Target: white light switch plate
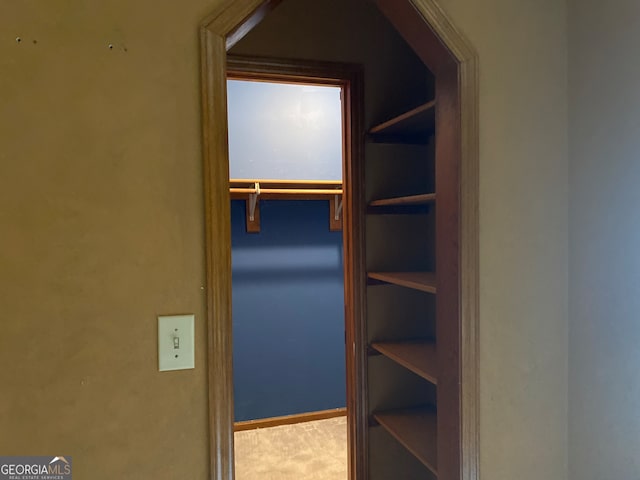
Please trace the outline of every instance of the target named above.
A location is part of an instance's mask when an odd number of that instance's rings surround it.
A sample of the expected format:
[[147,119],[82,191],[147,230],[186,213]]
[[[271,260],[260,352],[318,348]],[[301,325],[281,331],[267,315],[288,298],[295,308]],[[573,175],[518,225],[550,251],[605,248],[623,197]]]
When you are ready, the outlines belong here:
[[194,341],[194,315],[179,315],[175,316],[158,316],[158,337],[159,371],[165,371],[191,369],[195,368]]

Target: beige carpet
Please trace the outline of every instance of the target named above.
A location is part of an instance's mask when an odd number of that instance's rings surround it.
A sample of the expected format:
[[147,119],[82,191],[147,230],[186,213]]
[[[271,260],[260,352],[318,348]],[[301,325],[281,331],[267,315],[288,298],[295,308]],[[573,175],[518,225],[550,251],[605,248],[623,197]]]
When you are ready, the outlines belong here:
[[347,480],[347,435],[346,416],[329,419],[275,427],[235,432],[235,454],[236,480]]

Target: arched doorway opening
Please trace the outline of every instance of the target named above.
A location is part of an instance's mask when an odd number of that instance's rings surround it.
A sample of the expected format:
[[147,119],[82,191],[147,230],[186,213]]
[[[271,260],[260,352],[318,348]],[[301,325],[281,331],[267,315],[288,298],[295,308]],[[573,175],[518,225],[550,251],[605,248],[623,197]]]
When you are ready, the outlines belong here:
[[[424,277],[418,280],[422,290],[438,296],[435,305],[437,348],[433,349],[435,390],[437,409],[435,420],[438,441],[431,445],[436,460],[423,462],[442,479],[470,479],[478,477],[478,441],[477,329],[478,321],[478,135],[477,60],[472,49],[433,0],[375,0],[376,5],[435,76],[435,178],[438,199],[434,201],[436,238],[435,245],[436,278],[432,290],[424,286]],[[208,354],[211,451],[211,476],[217,480],[233,478],[233,398],[231,324],[231,272],[230,259],[228,158],[226,116],[226,52],[250,31],[280,2],[249,0],[237,0],[224,3],[202,24],[202,84],[207,246]],[[352,320],[347,330],[347,345],[353,347],[348,363],[350,458],[351,478],[369,479],[369,430],[381,425],[401,442],[407,442],[394,419],[374,414],[370,407],[369,366],[381,349],[373,349],[367,330],[367,291],[377,283],[405,286],[416,279],[372,275],[363,253],[366,246],[364,227],[367,210],[365,192],[357,188],[360,183],[357,170],[345,204],[345,219],[351,218],[349,243],[353,254],[349,261],[350,289],[349,315]],[[394,357],[388,352],[382,352],[383,357]]]

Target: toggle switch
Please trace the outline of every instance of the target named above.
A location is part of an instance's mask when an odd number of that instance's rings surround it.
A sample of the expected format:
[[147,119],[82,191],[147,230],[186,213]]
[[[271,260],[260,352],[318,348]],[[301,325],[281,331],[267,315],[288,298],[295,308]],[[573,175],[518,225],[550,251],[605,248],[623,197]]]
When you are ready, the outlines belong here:
[[178,315],[174,316],[158,316],[158,345],[159,371],[165,371],[191,369],[195,367],[194,342],[194,327],[195,315]]

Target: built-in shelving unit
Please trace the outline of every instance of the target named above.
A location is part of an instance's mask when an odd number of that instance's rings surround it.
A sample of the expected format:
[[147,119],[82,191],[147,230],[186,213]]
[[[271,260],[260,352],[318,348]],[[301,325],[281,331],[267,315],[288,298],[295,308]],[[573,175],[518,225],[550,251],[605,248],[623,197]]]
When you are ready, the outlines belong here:
[[373,415],[374,420],[395,438],[434,474],[437,475],[437,412],[429,406],[420,408],[380,412]]
[[[437,476],[438,439],[437,434],[438,417],[435,392],[439,377],[437,338],[426,338],[419,333],[427,330],[420,322],[435,322],[435,318],[426,311],[413,311],[410,315],[415,325],[405,319],[397,324],[394,318],[375,320],[376,330],[384,332],[390,337],[370,339],[370,357],[381,356],[386,359],[375,362],[391,362],[397,367],[384,367],[405,369],[418,377],[409,374],[409,383],[399,384],[395,378],[373,375],[370,382],[380,382],[376,387],[385,390],[383,405],[371,413],[372,425],[379,425],[421,462],[433,475]],[[388,195],[368,202],[368,213],[377,217],[382,226],[376,229],[388,237],[382,242],[395,245],[395,251],[385,252],[384,248],[376,248],[377,259],[385,266],[394,264],[395,258],[400,263],[397,271],[380,271],[374,268],[367,272],[369,288],[383,288],[387,285],[418,291],[418,295],[437,295],[437,274],[430,271],[402,271],[402,267],[412,269],[419,265],[435,264],[435,245],[427,239],[416,242],[415,235],[424,235],[436,226],[433,217],[406,218],[395,220],[380,218],[380,214],[430,213],[436,205],[436,195],[429,186],[434,184],[433,157],[429,160],[429,149],[420,149],[420,156],[412,159],[399,157],[397,152],[411,152],[406,149],[397,149],[393,147],[383,147],[388,150],[389,161],[396,161],[405,168],[416,168],[420,178],[427,178],[423,192],[407,196],[406,191],[414,190],[416,185],[410,186],[395,181],[393,188],[382,185],[382,191],[398,191],[399,195]],[[369,138],[375,143],[410,144],[426,144],[434,133],[436,101],[430,101],[369,129]],[[406,374],[398,370],[389,370],[391,376],[406,378]],[[388,291],[389,298],[402,298],[399,292]],[[407,391],[415,393],[415,398],[407,398]],[[435,393],[431,396],[424,396],[429,389]],[[421,305],[429,305],[425,298]],[[381,330],[380,321],[386,325]]]

